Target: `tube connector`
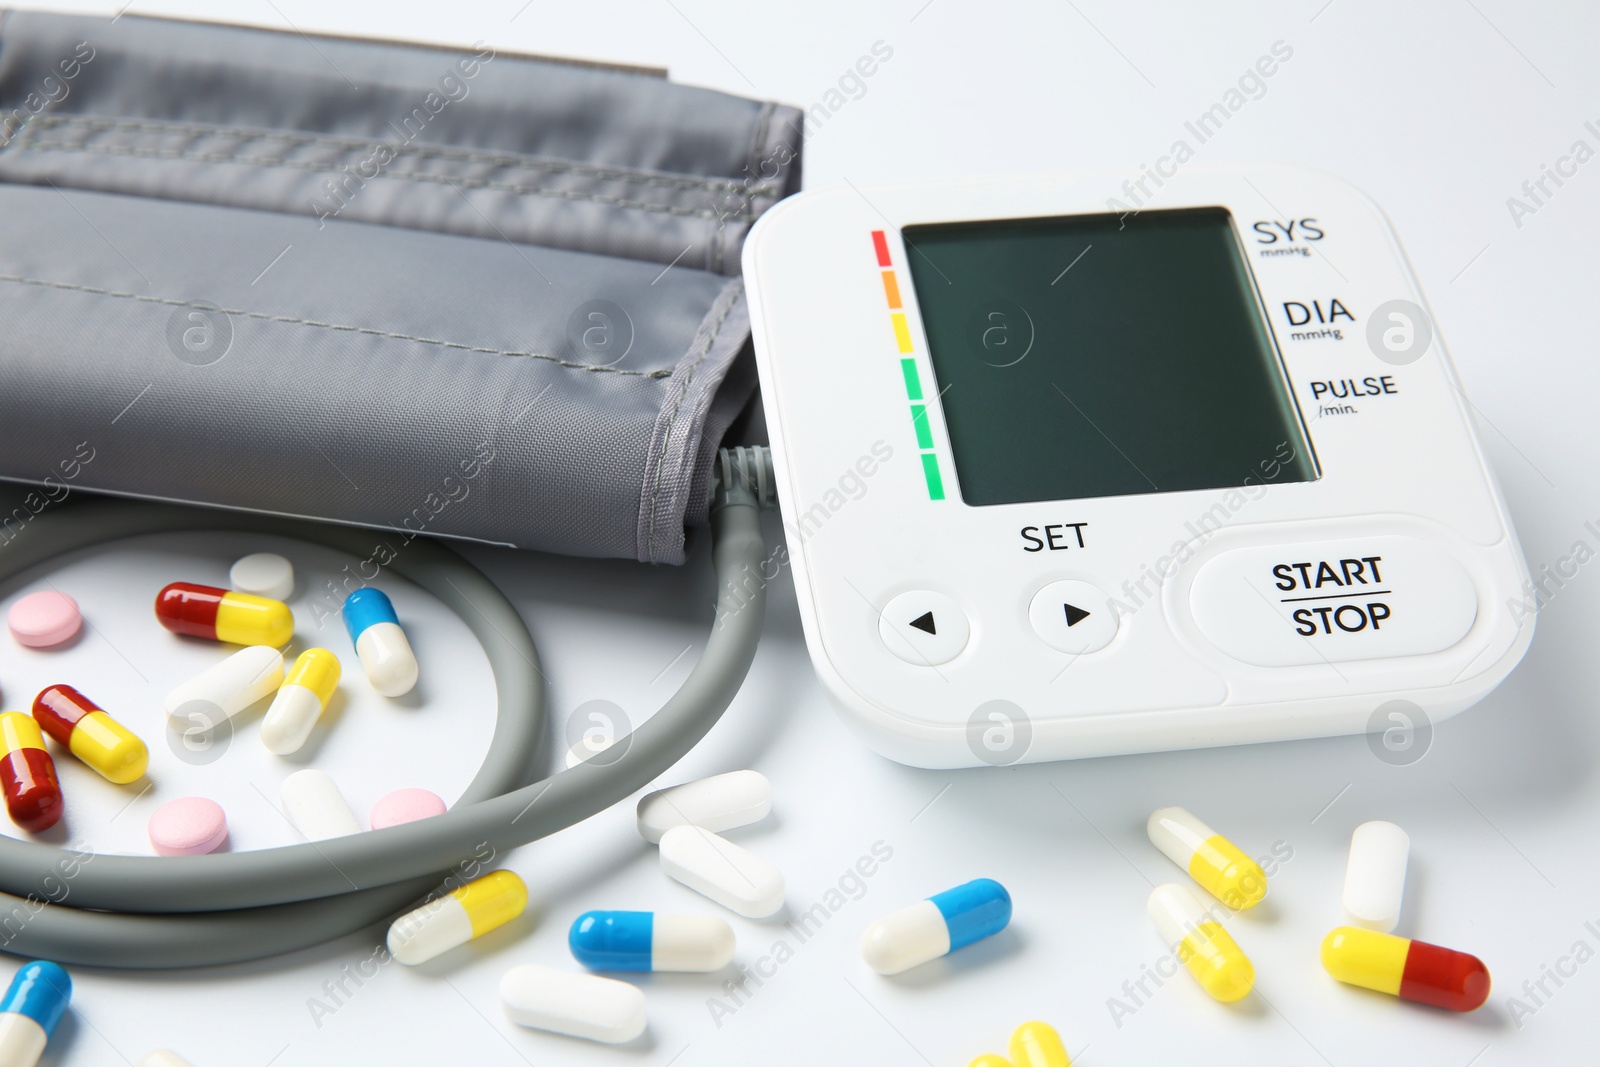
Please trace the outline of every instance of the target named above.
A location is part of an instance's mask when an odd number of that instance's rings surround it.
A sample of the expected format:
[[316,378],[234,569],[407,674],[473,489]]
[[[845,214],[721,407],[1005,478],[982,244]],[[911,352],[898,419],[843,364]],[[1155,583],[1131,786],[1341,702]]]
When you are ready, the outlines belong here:
[[750,505],[760,510],[772,510],[778,507],[773,461],[770,448],[763,446],[741,446],[721,449],[717,453],[711,499],[711,510],[738,504]]

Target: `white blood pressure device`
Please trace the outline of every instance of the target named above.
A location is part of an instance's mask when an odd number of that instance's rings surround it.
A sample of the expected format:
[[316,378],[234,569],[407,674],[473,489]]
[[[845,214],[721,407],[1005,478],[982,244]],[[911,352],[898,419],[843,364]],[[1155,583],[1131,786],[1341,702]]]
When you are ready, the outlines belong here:
[[1484,696],[1517,664],[1532,637],[1532,617],[1506,607],[1521,600],[1527,569],[1447,355],[1389,224],[1365,196],[1326,176],[1277,168],[1189,169],[1168,180],[1139,211],[1125,202],[1123,175],[1095,173],[808,192],[780,203],[757,224],[743,251],[762,390],[806,641],[817,672],[868,744],[895,760],[929,768],[1011,763],[1408,728],[1453,714]]

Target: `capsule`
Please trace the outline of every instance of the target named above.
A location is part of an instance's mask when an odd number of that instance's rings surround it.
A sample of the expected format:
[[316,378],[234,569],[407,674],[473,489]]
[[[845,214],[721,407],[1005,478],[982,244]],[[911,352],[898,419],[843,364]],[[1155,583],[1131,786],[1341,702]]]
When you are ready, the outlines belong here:
[[1361,824],[1352,835],[1342,899],[1345,920],[1348,924],[1385,933],[1391,932],[1397,925],[1402,903],[1409,853],[1409,838],[1403,829],[1389,822],[1374,821]]
[[405,965],[421,964],[504,925],[522,914],[527,905],[528,895],[524,882],[513,872],[500,870],[481,877],[398,918],[391,924],[387,937],[387,947],[393,958]]
[[862,937],[861,950],[866,963],[881,975],[895,975],[1000,932],[1008,925],[1012,915],[1012,901],[1006,889],[996,881],[982,877],[943,892],[886,917],[869,926]]
[[360,823],[333,779],[327,772],[317,768],[305,768],[288,776],[280,786],[280,795],[284,813],[296,830],[309,841],[320,841],[362,832]]
[[65,746],[80,760],[108,780],[117,784],[128,784],[143,776],[148,766],[148,751],[145,743],[72,686],[54,684],[38,694],[33,704],[32,714],[44,733]]
[[728,923],[714,916],[671,915],[632,911],[589,911],[578,917],[569,930],[569,946],[574,957],[586,967],[597,970],[627,971],[712,972],[724,968],[732,959],[735,947],[734,933]]
[[1263,869],[1230,841],[1218,834],[1182,807],[1166,807],[1157,810],[1148,818],[1147,831],[1150,841],[1175,863],[1181,867],[1210,894],[1233,910],[1246,910],[1260,903],[1267,894],[1267,880]]
[[1175,949],[1180,960],[1210,996],[1221,1002],[1230,1003],[1245,997],[1253,989],[1254,971],[1252,963],[1218,921],[1213,919],[1193,893],[1181,884],[1166,884],[1156,888],[1148,899],[1147,911],[1162,940]]
[[503,1011],[514,1024],[610,1044],[629,1042],[643,1034],[647,1026],[647,1007],[643,992],[632,984],[585,973],[564,971],[536,964],[523,964],[504,973],[499,988]]
[[15,711],[0,713],[0,781],[9,815],[17,826],[31,832],[41,832],[55,825],[62,815],[63,802],[53,760],[46,749],[38,723],[28,715]]
[[69,1006],[72,989],[72,980],[63,968],[52,962],[36,961],[25,964],[18,970],[0,1003],[0,1063],[8,1067],[34,1067]]
[[169,584],[160,591],[155,602],[156,616],[163,626],[172,632],[227,643],[246,645],[262,645],[278,648],[288,643],[293,635],[293,616],[288,606],[280,601],[209,586],[180,582]]
[[1032,1020],[1021,1025],[1012,1034],[1008,1049],[1013,1067],[1070,1067],[1070,1059],[1064,1044],[1057,1031],[1047,1023]]
[[1458,1012],[1474,1011],[1487,1001],[1492,981],[1485,965],[1475,956],[1381,932],[1346,926],[1330,931],[1321,945],[1321,959],[1325,970],[1336,980],[1424,1004]]
[[284,678],[282,654],[274,647],[253,646],[242,649],[169,691],[164,700],[165,713],[180,724],[187,720],[195,730],[210,730],[277,690]]
[[300,749],[309,737],[320,715],[326,708],[340,680],[341,666],[337,655],[324,648],[311,648],[297,657],[272,702],[262,723],[260,737],[267,750],[279,755],[288,755]]
[[378,589],[368,587],[357,590],[346,599],[342,611],[346,627],[370,683],[376,691],[387,697],[398,697],[407,693],[415,686],[418,676],[417,661],[388,596]]

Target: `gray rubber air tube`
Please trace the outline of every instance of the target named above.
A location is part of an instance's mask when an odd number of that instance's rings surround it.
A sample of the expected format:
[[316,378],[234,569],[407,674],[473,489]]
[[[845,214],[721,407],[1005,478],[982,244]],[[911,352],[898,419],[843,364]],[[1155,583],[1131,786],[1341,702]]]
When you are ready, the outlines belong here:
[[[681,689],[619,745],[627,750],[612,763],[584,763],[532,784],[546,721],[537,651],[515,608],[483,574],[445,547],[418,539],[400,552],[391,567],[457,612],[484,646],[498,692],[497,722],[486,760],[457,803],[441,816],[332,840],[245,852],[179,857],[77,854],[38,842],[0,838],[0,949],[29,957],[105,967],[165,968],[213,965],[257,959],[319,944],[389,919],[487,846],[500,854],[582,821],[648,784],[688,752],[714,725],[740,688],[754,655],[764,613],[764,584],[759,577],[764,548],[758,514],[766,486],[727,477],[747,459],[763,470],[766,456],[743,450],[732,464],[724,453],[712,517],[718,596],[715,621],[705,651]],[[225,512],[99,500],[42,514],[0,553],[0,582],[63,554],[119,538],[175,531],[218,530],[292,536],[362,555],[371,535],[349,529]]]

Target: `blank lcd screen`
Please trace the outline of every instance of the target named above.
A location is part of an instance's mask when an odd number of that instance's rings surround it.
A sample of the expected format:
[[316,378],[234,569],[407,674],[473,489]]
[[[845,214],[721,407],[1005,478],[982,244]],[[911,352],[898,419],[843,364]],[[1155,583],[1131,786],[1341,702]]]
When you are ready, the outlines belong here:
[[1112,214],[906,226],[907,256],[964,501],[976,505],[1058,500],[1315,480],[1314,463],[1227,210],[1206,208]]

